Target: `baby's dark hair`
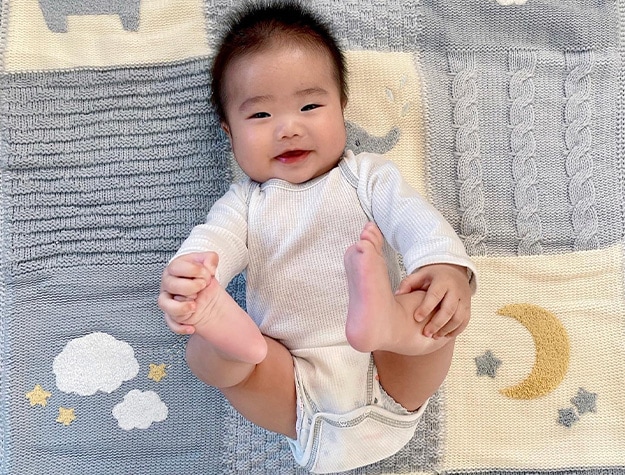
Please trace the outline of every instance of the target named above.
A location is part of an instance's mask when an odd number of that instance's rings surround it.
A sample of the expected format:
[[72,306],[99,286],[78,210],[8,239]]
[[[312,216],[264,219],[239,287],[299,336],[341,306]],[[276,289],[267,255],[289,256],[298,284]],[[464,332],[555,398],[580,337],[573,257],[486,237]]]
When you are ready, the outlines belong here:
[[291,0],[274,0],[272,1],[259,1],[248,3],[241,9],[232,14],[227,25],[226,33],[222,38],[212,65],[211,73],[212,79],[212,93],[211,98],[217,114],[221,122],[226,120],[224,104],[226,100],[224,81],[225,72],[229,64],[235,59],[248,54],[257,52],[277,42],[298,42],[303,45],[324,50],[330,54],[334,67],[337,82],[340,88],[341,100],[345,104],[347,100],[347,70],[343,53],[332,33],[331,29],[327,23],[317,15],[297,1]]

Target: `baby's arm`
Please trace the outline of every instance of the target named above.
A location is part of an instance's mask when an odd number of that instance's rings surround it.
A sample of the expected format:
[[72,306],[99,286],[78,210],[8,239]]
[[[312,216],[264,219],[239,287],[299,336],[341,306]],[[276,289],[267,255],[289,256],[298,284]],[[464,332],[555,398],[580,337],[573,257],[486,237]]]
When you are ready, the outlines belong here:
[[400,284],[397,294],[404,294],[418,290],[425,290],[426,294],[422,302],[415,310],[414,317],[417,322],[422,322],[431,314],[429,321],[422,332],[426,336],[436,338],[457,336],[465,329],[469,322],[472,291],[470,285],[466,267],[450,264],[432,264],[422,267],[405,278]]
[[[195,226],[177,253],[163,272],[158,304],[164,312],[167,325],[173,332],[181,334],[195,334],[194,314],[198,311],[198,294],[209,286],[214,278],[225,285],[247,266],[247,195],[249,191],[249,184],[239,183],[231,186],[230,190],[213,205],[207,216],[205,223]],[[217,273],[217,263],[219,259],[219,270]]]
[[[470,285],[465,265],[474,270],[462,242],[441,213],[403,179],[397,166],[392,162],[372,154],[362,154],[356,159],[349,154],[345,160],[358,179],[358,195],[366,211],[369,203],[371,215],[390,246],[402,256],[404,263],[409,270],[419,267],[418,271],[407,277],[398,289],[400,294],[418,290],[426,291],[426,299],[416,309],[415,318],[420,322],[427,321],[422,334],[437,338],[443,336],[456,336],[467,326],[470,312],[470,301],[475,285]],[[439,259],[457,264],[442,264]],[[425,265],[424,262],[437,262],[439,263]]]
[[158,299],[158,304],[165,314],[165,319],[168,326],[172,331],[178,334],[194,334],[194,325],[197,323],[194,318],[197,307],[195,300],[199,292],[205,288],[214,277],[219,257],[213,252],[187,254],[173,259],[165,269],[162,275],[160,293]]

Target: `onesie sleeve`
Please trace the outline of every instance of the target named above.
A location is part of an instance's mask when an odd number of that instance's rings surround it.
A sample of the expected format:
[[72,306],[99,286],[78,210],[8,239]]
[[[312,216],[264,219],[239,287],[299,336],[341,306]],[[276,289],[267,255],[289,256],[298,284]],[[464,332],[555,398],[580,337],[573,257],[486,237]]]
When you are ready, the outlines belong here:
[[248,197],[251,185],[250,180],[231,185],[227,193],[215,202],[208,214],[205,223],[195,226],[174,257],[175,258],[185,254],[211,251],[217,253],[219,257],[219,261],[216,278],[221,285],[226,286],[233,278],[247,267],[248,263],[247,235]]
[[438,210],[434,207],[403,179],[399,170],[395,164],[379,155],[367,153],[363,153],[353,157],[351,167],[358,176],[357,192],[362,203],[369,206],[369,210],[373,219],[391,246],[402,256],[407,272],[411,273],[425,265],[439,263],[455,264],[466,267],[471,286],[474,291],[476,287],[476,267],[467,254],[462,242],[453,229]]

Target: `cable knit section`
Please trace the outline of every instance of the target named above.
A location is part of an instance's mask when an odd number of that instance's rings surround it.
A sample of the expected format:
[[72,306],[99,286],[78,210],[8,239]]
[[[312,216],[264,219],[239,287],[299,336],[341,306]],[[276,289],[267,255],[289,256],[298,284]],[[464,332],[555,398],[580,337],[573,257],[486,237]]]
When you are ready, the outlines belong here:
[[511,131],[510,140],[512,159],[512,172],[515,183],[514,190],[514,202],[516,214],[516,228],[519,239],[518,250],[518,255],[533,255],[542,253],[541,239],[542,235],[542,227],[538,212],[539,202],[537,185],[536,143],[534,133],[535,118],[534,113],[535,88],[534,79],[536,64],[536,53],[529,51],[520,51],[514,50],[509,53],[509,68],[510,78],[509,89],[510,107],[509,118]]
[[484,203],[480,139],[479,134],[479,117],[477,103],[477,90],[475,53],[464,51],[452,51],[448,56],[450,71],[452,75],[451,96],[453,107],[453,126],[456,130],[455,137],[455,154],[457,162],[457,171],[460,190],[459,195],[459,210],[461,214],[460,234],[464,241],[467,252],[471,255],[486,255],[486,249],[484,241],[487,233],[486,223],[484,215]]
[[569,179],[569,198],[572,208],[572,221],[574,236],[574,250],[588,250],[598,248],[598,224],[593,176],[593,164],[590,152],[592,143],[590,94],[591,88],[591,72],[594,61],[594,54],[588,50],[584,52],[570,52],[565,55],[567,72],[568,72],[564,85],[566,101],[564,115],[566,128],[565,135],[565,141],[567,153],[566,162],[566,169]]

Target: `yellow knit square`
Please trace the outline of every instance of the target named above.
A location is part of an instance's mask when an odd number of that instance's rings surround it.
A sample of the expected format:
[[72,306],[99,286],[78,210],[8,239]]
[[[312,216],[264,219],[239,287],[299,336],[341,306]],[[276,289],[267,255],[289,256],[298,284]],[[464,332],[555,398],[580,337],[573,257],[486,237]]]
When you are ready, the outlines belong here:
[[[414,53],[367,51],[348,51],[346,55],[349,69],[349,100],[345,113],[346,119],[356,124],[370,136],[382,138],[394,132],[398,138],[396,145],[385,155],[398,165],[405,179],[422,194],[426,196],[425,175],[425,137],[422,104],[422,83],[415,66]],[[365,150],[373,153],[377,150]]]
[[[78,10],[72,12],[62,4],[71,6],[72,2],[56,2],[52,0],[15,0],[8,4],[5,71],[31,71],[91,67],[106,67],[133,64],[149,64],[178,61],[185,59],[209,55],[203,2],[199,0],[149,0],[116,2],[126,8],[131,4],[136,5],[136,9],[125,14],[120,6],[117,11],[113,6],[117,4],[111,0],[109,10],[103,12],[105,2],[73,2]],[[139,20],[136,28],[127,24]]]
[[625,414],[623,403],[625,383],[625,304],[623,284],[623,246],[618,245],[606,249],[549,256],[503,257],[475,257],[479,272],[478,292],[474,298],[470,325],[458,340],[453,364],[444,387],[445,401],[446,436],[444,466],[445,470],[524,469],[554,470],[559,468],[625,466]]

